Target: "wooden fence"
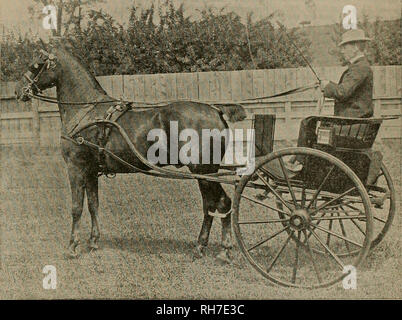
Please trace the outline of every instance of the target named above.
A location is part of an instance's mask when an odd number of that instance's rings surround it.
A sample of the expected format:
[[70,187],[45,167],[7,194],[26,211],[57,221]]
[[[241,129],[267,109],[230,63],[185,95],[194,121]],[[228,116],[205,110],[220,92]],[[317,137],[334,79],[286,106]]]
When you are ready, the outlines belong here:
[[[245,99],[268,95],[312,83],[316,80],[309,69],[305,68],[292,69],[254,70],[223,72],[210,72],[148,75],[122,75],[98,77],[100,83],[110,96],[117,98],[122,96],[131,101],[144,101],[151,102],[173,100],[190,99],[213,103],[220,102],[241,101]],[[60,142],[60,119],[57,106],[55,105],[36,101],[25,103],[18,102],[13,98],[14,94],[15,83],[1,83],[0,102],[0,144],[9,144],[39,142],[41,146],[58,146]],[[297,137],[300,120],[309,115],[317,114],[316,103],[318,93],[314,89],[306,92],[278,98],[244,103],[248,116],[246,120],[231,126],[233,128],[251,128],[253,114],[275,114],[277,118],[276,125],[275,140],[295,140]],[[373,67],[374,75],[374,94],[375,116],[388,115],[401,115],[401,106],[402,84],[401,78],[402,66],[381,66]],[[401,119],[384,122],[379,135],[382,138],[401,138]],[[344,70],[344,67],[324,67],[317,70],[321,78],[337,81]],[[333,114],[333,101],[330,100],[325,103],[322,114]],[[55,90],[48,90],[46,94],[55,96]]]

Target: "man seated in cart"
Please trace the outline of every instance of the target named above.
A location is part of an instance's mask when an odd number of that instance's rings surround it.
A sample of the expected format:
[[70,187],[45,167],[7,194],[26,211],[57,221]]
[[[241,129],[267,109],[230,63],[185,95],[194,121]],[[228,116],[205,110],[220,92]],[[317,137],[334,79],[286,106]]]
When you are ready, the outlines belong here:
[[[368,118],[373,116],[373,73],[367,58],[364,54],[366,42],[371,40],[365,36],[364,31],[359,29],[353,29],[346,32],[342,35],[342,41],[338,44],[345,59],[348,63],[348,68],[342,75],[338,84],[327,80],[322,80],[320,84],[324,97],[335,99],[334,110],[334,116],[357,118]],[[308,123],[306,119],[301,122],[298,141],[298,146],[306,146],[307,140],[306,131]],[[296,157],[292,157],[286,164],[287,168],[292,171],[297,172],[303,168],[302,160]]]

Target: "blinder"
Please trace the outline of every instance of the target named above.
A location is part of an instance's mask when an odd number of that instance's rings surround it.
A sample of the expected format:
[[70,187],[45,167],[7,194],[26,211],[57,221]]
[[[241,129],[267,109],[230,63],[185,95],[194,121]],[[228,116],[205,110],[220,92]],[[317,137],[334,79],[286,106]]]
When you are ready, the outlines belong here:
[[23,88],[23,92],[28,96],[32,96],[36,92],[42,93],[42,91],[37,85],[38,80],[43,72],[48,69],[55,69],[56,65],[56,57],[52,54],[42,49],[40,51],[41,59],[40,63],[36,62],[32,65],[35,72],[29,70],[23,75],[29,82],[27,86]]

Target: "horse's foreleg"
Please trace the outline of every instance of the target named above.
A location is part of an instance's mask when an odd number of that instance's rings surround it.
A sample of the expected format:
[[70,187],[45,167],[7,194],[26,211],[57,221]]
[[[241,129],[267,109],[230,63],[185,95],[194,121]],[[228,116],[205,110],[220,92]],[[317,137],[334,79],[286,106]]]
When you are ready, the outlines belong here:
[[86,183],[86,189],[88,204],[88,208],[91,218],[91,232],[89,242],[89,246],[90,250],[95,250],[99,248],[97,243],[99,239],[100,235],[98,220],[98,209],[99,205],[98,188],[98,176],[96,172],[87,176]]
[[72,227],[70,243],[68,251],[68,255],[71,257],[78,257],[79,253],[78,247],[80,243],[79,231],[81,215],[82,215],[84,195],[85,191],[85,185],[83,176],[78,168],[73,167],[68,170],[69,177],[71,190],[72,202]]

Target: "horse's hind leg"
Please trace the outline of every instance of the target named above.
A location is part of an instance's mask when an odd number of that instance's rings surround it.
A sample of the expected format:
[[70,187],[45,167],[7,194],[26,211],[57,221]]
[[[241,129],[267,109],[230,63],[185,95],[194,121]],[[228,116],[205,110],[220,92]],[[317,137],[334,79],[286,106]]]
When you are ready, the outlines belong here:
[[99,205],[98,190],[98,176],[97,171],[88,175],[86,179],[86,189],[88,204],[88,208],[91,218],[91,233],[89,241],[89,250],[95,250],[99,248],[97,243],[99,239],[100,235],[98,220],[98,209]]
[[229,213],[226,217],[221,219],[222,225],[222,248],[221,252],[217,255],[217,259],[221,260],[223,262],[227,263],[231,263],[231,255],[230,253],[233,246],[232,240],[231,227],[231,213]]
[[68,255],[73,258],[77,257],[80,254],[78,249],[80,242],[79,232],[80,224],[80,220],[82,215],[84,195],[85,193],[85,183],[84,178],[80,171],[77,167],[69,167],[68,172],[71,190],[72,202],[72,212],[71,210],[72,218],[72,226],[71,237],[69,246],[68,251]]
[[205,199],[203,197],[203,214],[204,214],[202,227],[198,238],[198,242],[195,251],[195,256],[196,258],[200,258],[204,256],[204,252],[206,247],[208,244],[210,232],[213,221],[213,217],[208,214],[208,207]]
[[231,200],[228,196],[223,188],[220,184],[216,184],[219,186],[217,188],[219,192],[219,199],[216,204],[217,211],[222,214],[226,214],[227,217],[221,218],[222,228],[222,248],[221,252],[217,255],[217,259],[223,262],[227,263],[231,263],[231,257],[230,253],[233,246],[232,240],[231,225]]

